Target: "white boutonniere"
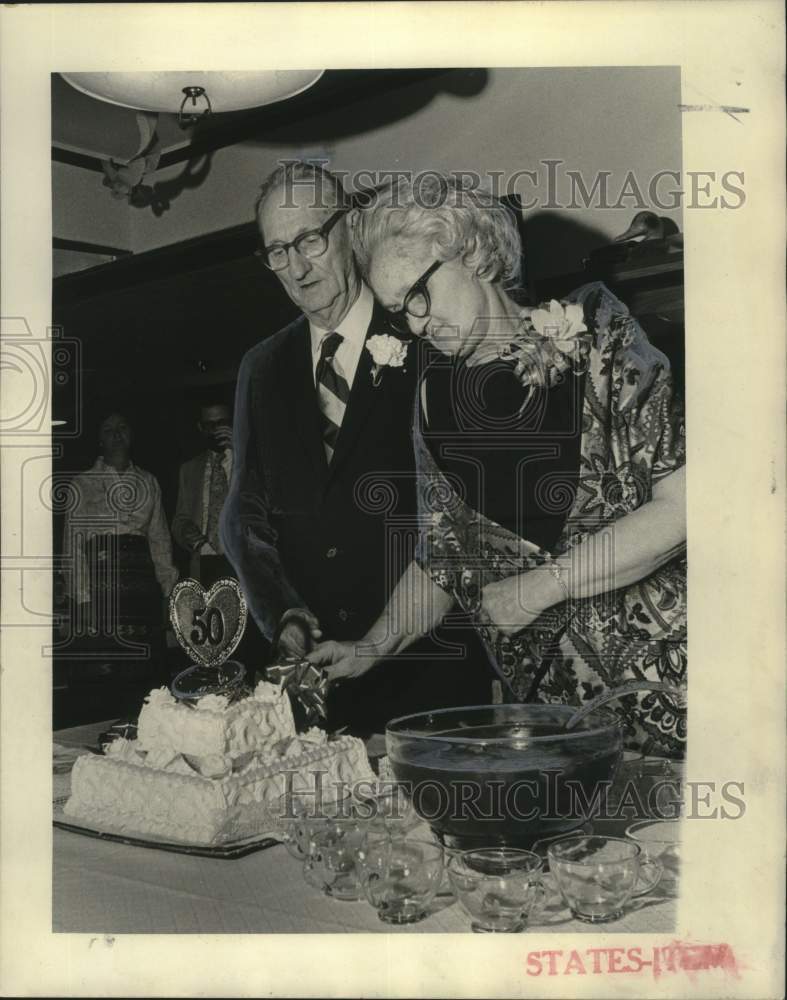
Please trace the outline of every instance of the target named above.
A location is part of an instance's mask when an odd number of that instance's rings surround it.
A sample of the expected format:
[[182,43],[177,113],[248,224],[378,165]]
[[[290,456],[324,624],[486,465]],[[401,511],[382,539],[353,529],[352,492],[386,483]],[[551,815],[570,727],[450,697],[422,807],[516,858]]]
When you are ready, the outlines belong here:
[[376,387],[380,385],[382,369],[386,367],[402,368],[406,360],[409,344],[392,335],[383,334],[369,337],[365,346],[372,356],[373,361],[372,374],[373,385]]

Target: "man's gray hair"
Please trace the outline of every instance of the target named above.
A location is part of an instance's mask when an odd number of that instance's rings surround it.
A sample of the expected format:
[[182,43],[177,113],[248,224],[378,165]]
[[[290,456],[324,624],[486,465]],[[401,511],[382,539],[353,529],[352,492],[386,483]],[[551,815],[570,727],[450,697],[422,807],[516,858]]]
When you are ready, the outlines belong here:
[[294,188],[311,189],[313,196],[313,207],[329,209],[351,208],[353,203],[352,199],[345,189],[341,178],[318,163],[300,160],[282,160],[263,182],[255,206],[255,216],[261,229],[261,211],[264,204],[271,195],[280,189],[284,194],[280,207],[292,207],[291,193]]

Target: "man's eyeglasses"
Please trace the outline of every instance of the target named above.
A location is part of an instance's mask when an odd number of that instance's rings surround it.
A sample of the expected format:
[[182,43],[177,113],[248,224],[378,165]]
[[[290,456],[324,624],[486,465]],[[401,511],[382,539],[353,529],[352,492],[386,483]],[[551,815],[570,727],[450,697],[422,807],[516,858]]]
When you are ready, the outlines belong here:
[[289,264],[289,251],[292,247],[302,256],[309,259],[319,257],[327,251],[329,233],[336,223],[349,209],[341,208],[331,215],[322,227],[301,233],[296,239],[288,243],[278,243],[263,247],[255,252],[269,269],[276,271],[284,270]]
[[445,261],[435,261],[419,279],[414,283],[406,294],[401,309],[388,311],[388,317],[395,327],[409,332],[408,317],[419,319],[427,318],[431,311],[431,302],[427,286],[429,279]]

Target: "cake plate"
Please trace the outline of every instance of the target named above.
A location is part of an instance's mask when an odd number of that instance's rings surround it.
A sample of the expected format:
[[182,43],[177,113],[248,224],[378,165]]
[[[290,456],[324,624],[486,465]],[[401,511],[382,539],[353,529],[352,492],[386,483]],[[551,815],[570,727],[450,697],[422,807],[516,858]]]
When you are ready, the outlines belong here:
[[220,845],[211,846],[190,844],[186,842],[166,841],[145,838],[141,835],[137,837],[103,828],[81,826],[63,817],[55,804],[53,824],[56,828],[101,840],[125,844],[130,846],[154,849],[200,857],[232,860],[276,845],[279,841],[266,835],[260,835]]

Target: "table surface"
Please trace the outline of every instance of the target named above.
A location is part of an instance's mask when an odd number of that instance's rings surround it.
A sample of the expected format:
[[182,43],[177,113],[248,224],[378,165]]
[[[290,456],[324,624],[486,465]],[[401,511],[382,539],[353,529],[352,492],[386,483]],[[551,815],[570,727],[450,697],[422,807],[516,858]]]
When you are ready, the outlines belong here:
[[[280,844],[234,860],[198,857],[107,841],[56,828],[53,843],[53,931],[109,934],[126,933],[453,933],[470,931],[469,918],[460,910],[445,881],[426,918],[418,923],[398,927],[382,923],[368,903],[333,900],[304,883],[299,862]],[[534,932],[582,933],[586,932],[671,933],[675,928],[677,899],[659,885],[653,892],[635,901],[620,920],[600,927],[574,920],[557,895],[551,893],[541,918],[530,926]],[[55,732],[54,742],[65,747],[95,747],[98,735],[111,723],[107,722]]]

